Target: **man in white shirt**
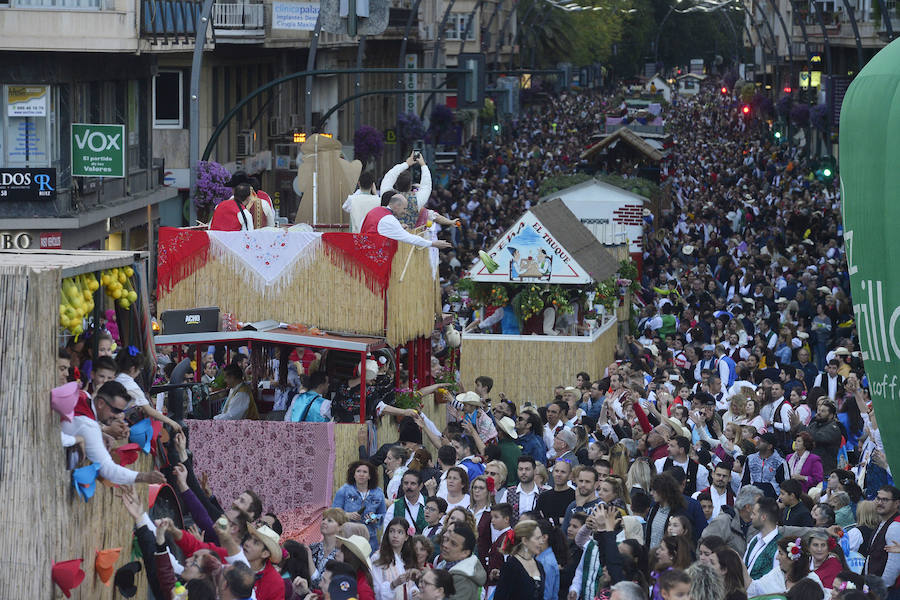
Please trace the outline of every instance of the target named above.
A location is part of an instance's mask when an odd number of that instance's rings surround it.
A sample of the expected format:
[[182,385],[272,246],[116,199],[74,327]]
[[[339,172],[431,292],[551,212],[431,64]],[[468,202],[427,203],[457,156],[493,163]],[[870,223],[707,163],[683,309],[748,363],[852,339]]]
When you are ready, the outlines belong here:
[[375,185],[374,177],[371,172],[367,171],[360,174],[359,179],[359,188],[352,194],[348,196],[342,207],[345,212],[349,213],[350,217],[352,233],[359,233],[364,219],[367,213],[373,208],[379,206],[380,200]]
[[544,427],[543,438],[545,445],[548,449],[547,459],[555,458],[556,455],[553,449],[553,444],[556,434],[566,428],[566,424],[563,419],[569,408],[567,403],[562,401],[552,403],[547,406],[546,413],[547,422]]
[[691,441],[682,435],[668,441],[668,457],[655,460],[655,466],[658,474],[674,466],[681,468],[686,475],[685,484],[685,494],[690,495],[709,486],[709,472],[707,468],[696,461],[690,460],[689,456]]
[[407,159],[391,168],[382,179],[379,195],[383,198],[385,193],[392,190],[396,190],[402,193],[408,193],[412,187],[412,182],[408,174],[403,178],[399,177],[410,169],[414,164],[419,163],[421,170],[421,179],[415,194],[417,204],[414,208],[418,211],[425,206],[431,194],[432,188],[432,180],[430,171],[420,153],[413,151]]
[[440,249],[452,247],[450,243],[442,240],[430,240],[413,234],[404,229],[397,217],[406,211],[408,204],[406,197],[402,194],[393,190],[389,190],[381,196],[381,206],[370,210],[363,222],[359,233],[371,235],[375,233],[394,240],[421,247],[434,247]]
[[513,523],[517,522],[521,514],[533,510],[538,496],[542,490],[534,483],[535,468],[536,464],[533,458],[527,455],[521,455],[518,460],[517,467],[517,475],[520,483],[516,486],[507,488],[505,499],[513,508]]
[[[831,359],[828,363],[824,372],[817,375],[814,381],[814,387],[820,387],[824,388],[830,400],[834,401],[838,394],[843,392],[843,377],[837,374],[840,364],[839,359]],[[846,349],[841,348],[837,349],[846,352]]]
[[720,513],[723,506],[734,506],[734,494],[730,487],[731,477],[731,462],[720,462],[715,468],[712,475],[712,484],[709,488],[703,489],[692,495],[693,499],[698,499],[699,495],[705,492],[709,493],[713,504],[713,509],[712,518],[717,517]]
[[243,372],[240,367],[233,363],[226,366],[224,373],[225,384],[229,388],[229,392],[220,414],[212,416],[214,420],[239,420],[245,418],[252,401],[250,388],[243,380]]
[[423,530],[426,523],[425,518],[425,497],[421,493],[422,484],[420,473],[413,471],[407,471],[403,476],[401,482],[403,496],[399,497],[385,513],[383,522],[385,526],[394,518],[404,518],[409,526],[415,528],[419,533]]
[[129,400],[128,393],[120,383],[111,380],[97,390],[92,401],[85,395],[79,398],[72,421],[61,423],[63,433],[74,438],[80,436],[84,441],[85,454],[91,462],[100,464],[98,475],[114,484],[121,485],[131,485],[135,483],[165,483],[165,477],[158,471],[137,472],[121,466],[115,463],[106,447],[101,430],[101,424],[108,425],[122,416]]
[[759,532],[748,543],[744,556],[744,562],[752,580],[759,580],[773,569],[779,569],[777,561],[778,521],[780,511],[777,502],[774,498],[762,497],[757,500],[752,513],[752,524]]

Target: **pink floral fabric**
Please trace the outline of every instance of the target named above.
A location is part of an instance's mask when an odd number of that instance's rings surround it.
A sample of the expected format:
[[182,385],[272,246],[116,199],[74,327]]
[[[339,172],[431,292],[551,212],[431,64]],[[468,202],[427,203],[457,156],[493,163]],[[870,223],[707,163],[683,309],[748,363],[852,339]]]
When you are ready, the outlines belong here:
[[270,421],[238,421],[188,420],[190,447],[194,454],[194,467],[198,480],[206,472],[210,489],[225,506],[246,489],[253,489],[262,500],[264,512],[274,512],[283,524],[282,540],[291,539],[306,542],[318,541],[321,536],[318,529],[324,509],[330,506],[333,494],[333,472],[335,457],[334,423],[290,423]]

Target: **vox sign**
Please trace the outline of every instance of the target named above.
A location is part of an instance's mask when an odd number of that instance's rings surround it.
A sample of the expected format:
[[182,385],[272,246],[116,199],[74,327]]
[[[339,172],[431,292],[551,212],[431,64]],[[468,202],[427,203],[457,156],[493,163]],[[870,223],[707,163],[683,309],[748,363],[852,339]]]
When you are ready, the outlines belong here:
[[72,175],[87,177],[125,177],[125,151],[124,147],[125,129],[124,125],[110,124],[72,124],[71,148],[72,154]]

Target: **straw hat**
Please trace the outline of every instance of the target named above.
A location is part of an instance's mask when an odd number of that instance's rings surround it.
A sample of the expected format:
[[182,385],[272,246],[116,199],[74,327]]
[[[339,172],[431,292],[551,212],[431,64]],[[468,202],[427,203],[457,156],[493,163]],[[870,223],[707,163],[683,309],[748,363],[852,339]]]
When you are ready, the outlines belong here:
[[456,396],[456,400],[461,403],[466,405],[470,405],[480,407],[482,406],[482,401],[479,395],[471,391],[463,393]]
[[796,336],[802,340],[810,339],[809,338],[810,336],[808,332],[802,331],[798,331]]
[[818,291],[826,294],[831,293],[831,288],[827,287],[829,286],[818,286],[817,291]]
[[280,536],[265,524],[258,527],[248,523],[247,528],[249,534],[262,542],[270,554],[270,561],[274,564],[280,563],[283,557],[282,550],[280,544]]
[[517,439],[518,435],[515,429],[515,424],[513,420],[509,416],[505,416],[500,419],[497,422],[498,427],[506,434],[513,439]]
[[685,244],[682,248],[682,252],[683,254],[688,256],[692,254],[695,250],[694,246],[693,246],[689,244]]
[[371,547],[368,541],[365,537],[358,535],[353,535],[349,537],[336,536],[337,540],[366,566],[370,573],[374,571],[373,567],[368,556],[371,554]]
[[775,302],[777,303],[775,304],[785,304],[788,302],[787,298],[783,297],[778,297]]
[[839,347],[835,349],[834,354],[837,356],[849,356],[850,354],[849,350],[847,348],[843,347]]

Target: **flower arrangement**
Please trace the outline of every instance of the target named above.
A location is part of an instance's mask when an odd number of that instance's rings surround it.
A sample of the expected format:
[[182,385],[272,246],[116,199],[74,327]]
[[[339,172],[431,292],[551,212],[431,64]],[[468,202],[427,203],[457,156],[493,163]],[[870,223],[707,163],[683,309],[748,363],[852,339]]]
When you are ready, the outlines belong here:
[[410,388],[395,388],[394,402],[394,406],[401,409],[406,409],[421,410],[424,406],[421,394],[416,389],[418,386],[418,380],[414,379]]
[[458,384],[456,380],[456,370],[458,353],[452,351],[449,365],[441,367],[435,379],[435,383],[442,384],[438,391],[443,392],[454,391],[458,388]]
[[627,287],[633,292],[636,292],[640,290],[640,283],[638,279],[638,270],[633,260],[629,259],[625,259],[620,262],[619,272],[619,277],[630,281]]
[[615,281],[612,277],[597,283],[596,292],[596,302],[605,307],[608,312],[612,312],[618,300],[618,289]]
[[541,288],[537,285],[532,284],[527,286],[518,296],[517,302],[519,315],[522,321],[526,321],[541,312],[544,307],[544,302],[541,296]]
[[354,134],[354,153],[355,157],[364,162],[369,162],[379,157],[382,153],[384,149],[384,136],[381,131],[367,125],[362,125]]
[[574,308],[570,304],[567,292],[560,285],[556,285],[551,287],[547,296],[546,302],[547,308],[554,308],[558,314],[566,314],[574,312]]
[[214,161],[199,161],[197,165],[197,172],[196,191],[193,201],[197,208],[207,210],[213,208],[221,202],[231,197],[232,191],[224,185],[232,176],[226,168]]
[[584,319],[587,320],[596,320],[600,317],[597,311],[593,309],[589,309],[591,310],[587,310],[584,314]]

